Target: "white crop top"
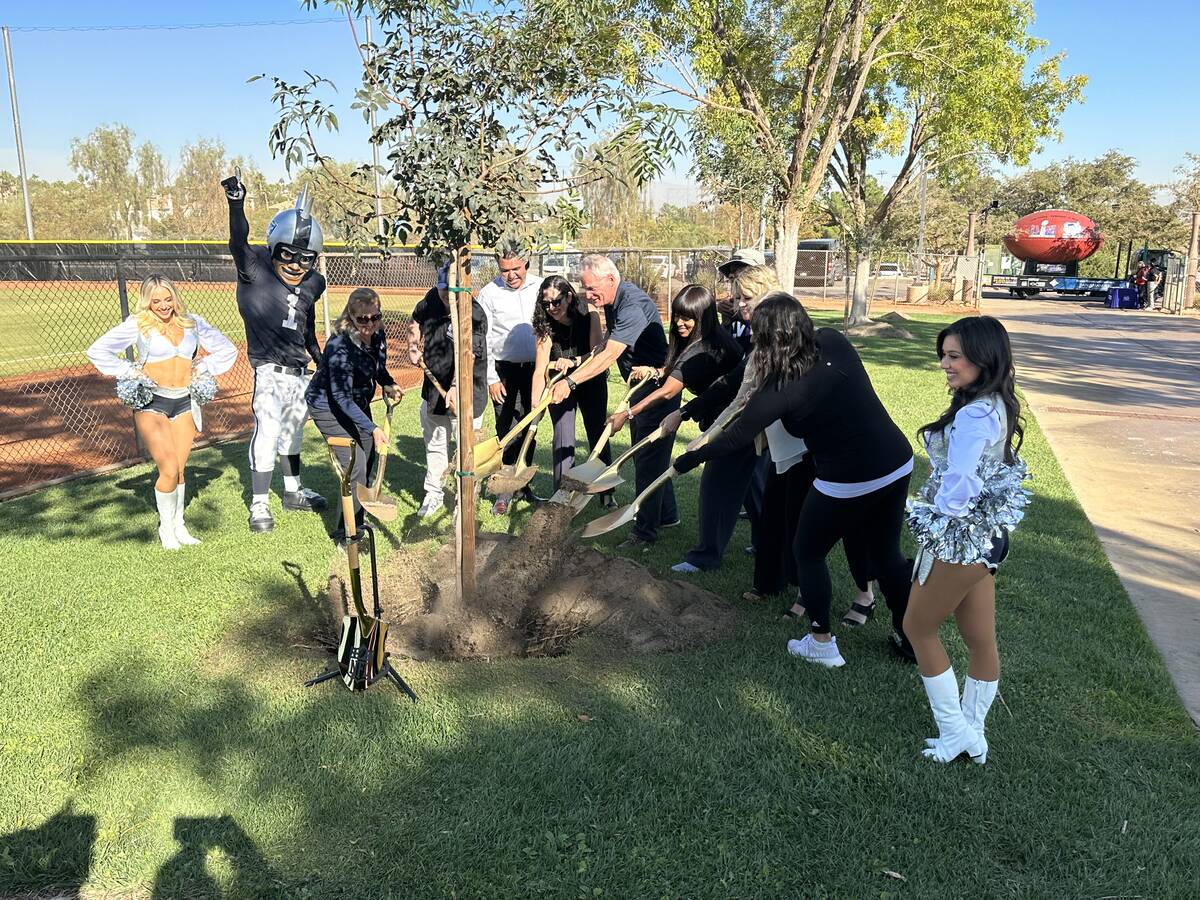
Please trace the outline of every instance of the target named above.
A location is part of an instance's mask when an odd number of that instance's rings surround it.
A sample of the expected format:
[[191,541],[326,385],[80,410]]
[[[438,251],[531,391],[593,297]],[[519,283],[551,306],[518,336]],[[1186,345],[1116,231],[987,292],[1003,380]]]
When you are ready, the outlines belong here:
[[214,376],[221,375],[230,369],[236,360],[237,349],[220,331],[198,315],[190,314],[196,327],[183,330],[183,337],[177,347],[160,332],[140,333],[134,316],[130,316],[100,337],[88,348],[87,355],[92,364],[103,374],[117,378],[128,376],[137,367],[122,355],[127,348],[135,345],[139,365],[177,358],[191,359],[200,347],[208,354],[195,366],[198,372],[206,371]]

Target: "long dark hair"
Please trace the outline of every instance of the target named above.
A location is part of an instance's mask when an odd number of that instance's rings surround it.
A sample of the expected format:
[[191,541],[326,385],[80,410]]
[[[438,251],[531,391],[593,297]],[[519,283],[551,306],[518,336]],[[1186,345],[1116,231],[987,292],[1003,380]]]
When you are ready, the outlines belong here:
[[552,321],[548,311],[542,301],[547,289],[552,287],[557,289],[559,296],[564,298],[570,320],[586,319],[589,313],[586,298],[577,292],[568,280],[556,274],[545,278],[539,287],[532,322],[535,335],[539,338],[545,338],[551,335]]
[[782,291],[771,291],[759,301],[752,315],[750,326],[754,337],[753,357],[763,384],[769,381],[783,381],[805,375],[815,364],[819,356],[813,322],[800,302],[790,294]]
[[[684,351],[690,346],[694,346],[719,327],[715,297],[709,290],[700,284],[691,283],[684,286],[672,300],[670,308],[670,332],[668,357],[663,370],[669,374]],[[695,327],[687,339],[683,340],[678,337],[674,325],[677,318],[687,318],[695,321]]]
[[1006,410],[1008,430],[1005,446],[1005,461],[1012,464],[1023,443],[1024,430],[1020,404],[1015,392],[1015,371],[1009,335],[1000,321],[990,316],[976,316],[959,319],[938,333],[936,346],[938,360],[942,358],[945,339],[953,335],[957,338],[966,359],[980,369],[980,375],[972,384],[960,389],[951,389],[952,397],[950,405],[937,420],[921,427],[918,431],[919,436],[944,430],[953,420],[959,410],[975,400],[994,394],[998,395]]

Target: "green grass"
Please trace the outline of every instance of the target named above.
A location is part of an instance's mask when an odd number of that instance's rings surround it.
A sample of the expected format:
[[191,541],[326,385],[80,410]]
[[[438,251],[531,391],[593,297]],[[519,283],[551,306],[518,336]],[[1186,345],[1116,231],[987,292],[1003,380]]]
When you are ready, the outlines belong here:
[[[341,897],[1193,897],[1200,849],[1200,740],[1035,422],[1026,444],[1036,498],[998,581],[1003,696],[989,719],[989,765],[929,765],[918,752],[933,727],[916,672],[888,657],[886,615],[839,637],[849,666],[834,673],[791,660],[783,648],[795,627],[738,600],[742,621],[732,637],[693,652],[621,659],[586,641],[565,659],[399,665],[423,699],[413,706],[385,687],[357,697],[330,685],[305,690],[299,682],[321,665],[291,643],[320,617],[321,593],[333,555],[316,516],[282,515],[274,534],[251,537],[244,528],[244,444],[196,452],[189,520],[205,544],[170,556],[155,548],[148,466],[55,488],[0,505],[5,676],[0,682],[0,893],[76,884],[97,895]],[[909,435],[946,402],[930,352],[940,319],[916,322],[917,342],[868,342],[864,354],[883,401]],[[383,543],[442,540],[449,523],[414,524],[422,464],[414,398],[408,398],[390,482],[404,512]],[[695,580],[732,599],[749,583],[741,531],[723,570]],[[695,532],[685,521],[646,561],[661,576],[685,553]],[[310,432],[304,453],[312,486],[334,492],[316,435]],[[834,552],[838,612],[853,593],[839,551]],[[677,484],[685,518],[694,516],[696,477]],[[961,672],[963,647],[948,628],[946,638]],[[620,533],[598,542],[611,551]]]

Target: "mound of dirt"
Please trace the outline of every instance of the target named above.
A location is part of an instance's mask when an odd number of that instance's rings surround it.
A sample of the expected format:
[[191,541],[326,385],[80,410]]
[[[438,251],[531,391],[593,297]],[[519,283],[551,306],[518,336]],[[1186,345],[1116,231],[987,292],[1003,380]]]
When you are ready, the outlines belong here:
[[[566,653],[572,640],[587,632],[607,637],[615,648],[633,652],[671,651],[706,643],[729,631],[736,620],[735,610],[720,597],[684,582],[660,580],[632,560],[608,556],[577,544],[569,507],[546,503],[536,509],[520,536],[481,533],[477,540],[478,592],[472,605],[458,604],[455,591],[456,555],[452,541],[428,557],[401,548],[380,565],[380,590],[385,620],[389,621],[388,648],[395,655],[421,659],[465,659],[510,656],[554,656]],[[330,578],[330,597],[339,620],[350,599],[343,575],[335,572]],[[369,575],[364,571],[364,602],[370,610]]]

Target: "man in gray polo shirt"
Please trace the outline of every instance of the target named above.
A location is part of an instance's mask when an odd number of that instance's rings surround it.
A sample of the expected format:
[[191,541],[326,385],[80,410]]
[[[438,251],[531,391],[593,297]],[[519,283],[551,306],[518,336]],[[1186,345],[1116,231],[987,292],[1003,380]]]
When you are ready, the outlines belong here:
[[[637,285],[621,279],[619,270],[607,256],[593,253],[582,260],[581,282],[587,301],[603,310],[608,330],[606,343],[592,358],[554,386],[553,395],[554,402],[563,402],[579,384],[596,377],[605,377],[614,361],[626,381],[636,367],[661,368],[666,362],[668,346],[659,311],[653,300]],[[639,507],[632,534],[620,547],[648,550],[657,538],[658,528],[679,525],[679,516],[672,484],[668,481]],[[635,487],[639,493],[669,468],[673,441],[665,438],[648,445],[634,457]],[[640,440],[657,428],[661,420],[679,407],[679,395],[668,401],[659,403],[629,421],[632,443]]]

